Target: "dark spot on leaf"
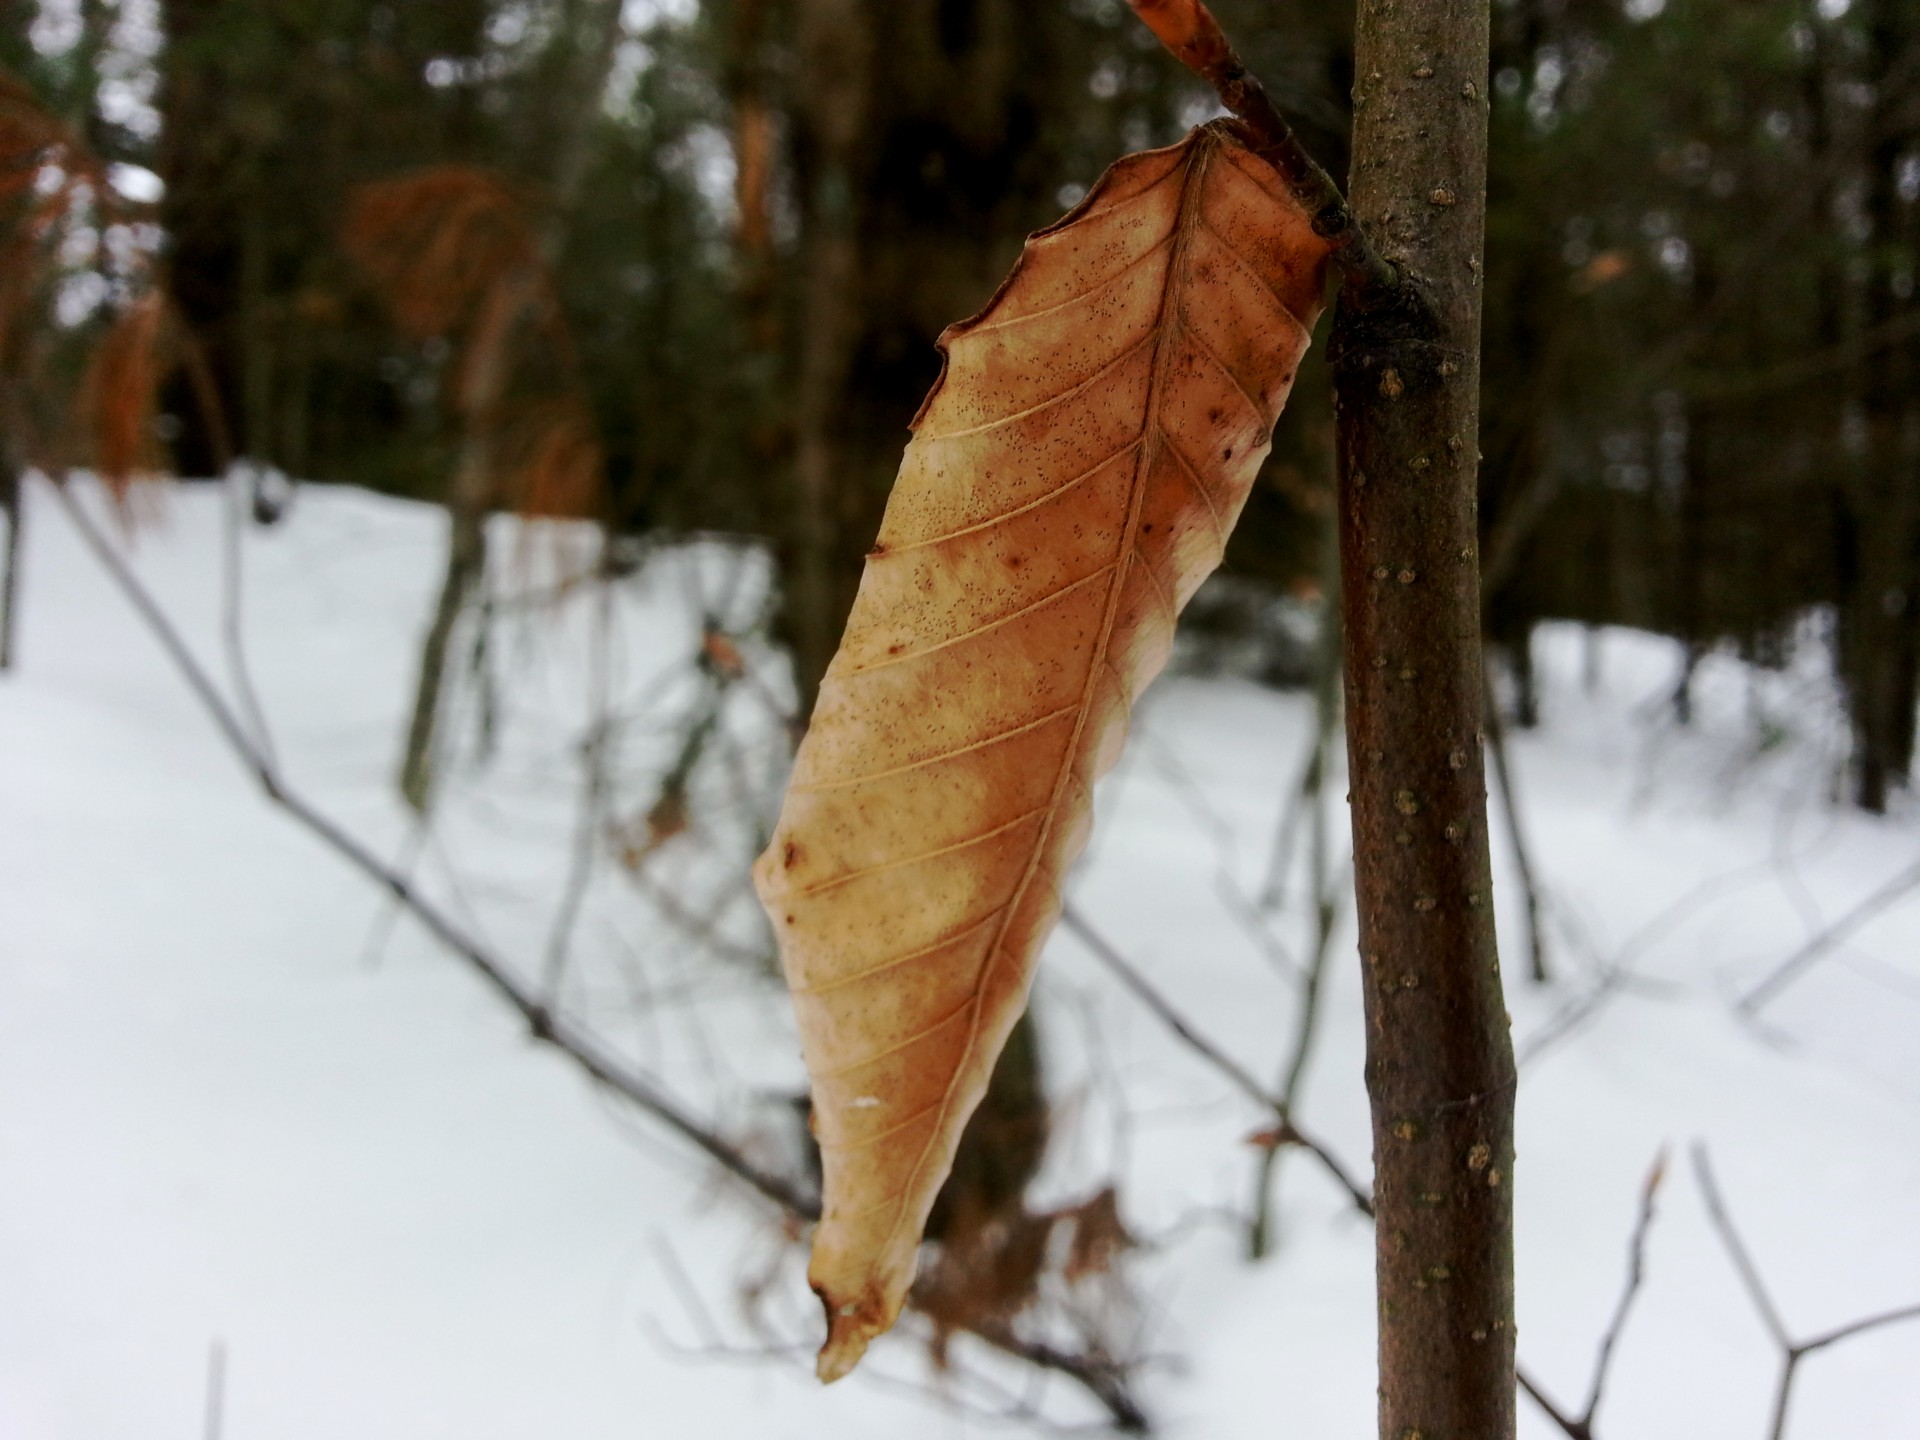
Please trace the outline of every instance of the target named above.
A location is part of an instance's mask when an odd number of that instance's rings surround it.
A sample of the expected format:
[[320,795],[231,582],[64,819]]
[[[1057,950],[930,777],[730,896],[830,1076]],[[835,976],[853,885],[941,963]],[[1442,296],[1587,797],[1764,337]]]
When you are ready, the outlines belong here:
[[785,868],[790,869],[795,865],[802,853],[799,846],[794,842],[790,840],[785,845],[783,851],[783,864]]

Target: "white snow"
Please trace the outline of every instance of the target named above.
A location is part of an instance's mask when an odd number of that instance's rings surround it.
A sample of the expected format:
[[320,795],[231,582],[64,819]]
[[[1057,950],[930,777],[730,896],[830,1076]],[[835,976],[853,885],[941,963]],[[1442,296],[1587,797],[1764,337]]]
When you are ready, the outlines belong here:
[[[18,666],[0,695],[0,1440],[133,1440],[205,1434],[210,1356],[224,1353],[223,1434],[231,1440],[874,1436],[997,1428],[930,1403],[916,1343],[888,1341],[853,1381],[822,1391],[808,1374],[817,1313],[776,1224],[664,1130],[601,1096],[380,893],[263,799],[42,487],[31,488]],[[1590,691],[1583,633],[1557,626],[1538,638],[1546,723],[1512,741],[1527,825],[1547,896],[1555,983],[1525,981],[1503,827],[1494,823],[1506,968],[1523,1071],[1517,1192],[1522,1364],[1576,1411],[1622,1278],[1640,1182],[1660,1148],[1672,1149],[1640,1295],[1599,1418],[1605,1437],[1761,1437],[1778,1359],[1707,1221],[1685,1152],[1707,1143],[1737,1223],[1797,1338],[1920,1298],[1920,894],[1867,925],[1746,1024],[1732,1002],[1796,946],[1920,857],[1913,812],[1875,821],[1832,803],[1841,734],[1812,622],[1797,664],[1776,675],[1713,656],[1698,674],[1696,723],[1681,730],[1664,705],[1679,659],[1666,641],[1607,631]],[[620,720],[613,820],[637,824],[708,686],[692,669],[701,607],[717,610],[764,686],[780,684],[772,651],[753,634],[766,579],[758,556],[716,542],[651,554],[610,612],[553,579],[586,558],[578,536],[511,536],[500,603],[498,753],[478,763],[472,686],[456,712],[460,749],[431,835],[418,836],[390,791],[417,645],[439,577],[443,520],[427,507],[310,486],[280,526],[246,535],[246,631],[282,766],[303,793],[406,868],[530,978],[541,975],[572,855],[588,700],[598,684]],[[1259,1112],[1168,1036],[1067,933],[1051,942],[1037,995],[1058,1131],[1037,1199],[1065,1202],[1117,1177],[1129,1225],[1157,1243],[1129,1263],[1147,1369],[1143,1396],[1168,1436],[1344,1438],[1373,1429],[1371,1232],[1305,1155],[1284,1158],[1278,1255],[1256,1266],[1241,1258]],[[1312,727],[1309,699],[1229,681],[1169,680],[1147,699],[1073,899],[1198,1026],[1260,1074],[1277,1076],[1296,998],[1274,952],[1304,950],[1297,882],[1258,944],[1238,917],[1255,895]],[[567,1007],[773,1165],[794,1148],[782,1095],[801,1082],[782,997],[752,960],[764,942],[737,880],[779,776],[781,741],[765,691],[735,686],[722,710],[728,753],[695,788],[694,829],[639,859],[645,892],[612,862],[596,869],[574,930]],[[1920,1401],[1920,1324],[1869,1334],[1804,1362],[1787,1434],[1860,1440],[1911,1435]],[[223,678],[221,492],[189,485],[162,495],[131,557],[212,671]],[[1302,1121],[1364,1175],[1368,1146],[1351,929],[1339,937]],[[719,959],[675,926],[725,896]],[[1042,1403],[1069,1422],[1095,1418],[1085,1399],[1055,1384]],[[1580,1024],[1561,1022],[1604,981],[1613,988]],[[1523,1400],[1522,1434],[1554,1434]],[[740,1288],[763,1275],[771,1288],[750,1310]],[[985,1362],[1018,1395],[1028,1376]]]

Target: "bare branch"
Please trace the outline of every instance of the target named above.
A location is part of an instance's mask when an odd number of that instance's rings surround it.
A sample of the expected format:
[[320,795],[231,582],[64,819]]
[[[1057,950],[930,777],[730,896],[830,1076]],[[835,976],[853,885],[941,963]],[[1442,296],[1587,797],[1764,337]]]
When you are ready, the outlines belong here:
[[1516,1372],[1517,1386],[1555,1425],[1574,1440],[1594,1440],[1586,1423],[1567,1416],[1537,1386],[1522,1369]]
[[1112,944],[1091,927],[1072,905],[1063,908],[1062,924],[1082,942],[1091,953],[1117,975],[1125,986],[1194,1052],[1206,1060],[1258,1105],[1273,1112],[1282,1122],[1278,1142],[1296,1144],[1312,1153],[1363,1214],[1373,1215],[1372,1199],[1324,1145],[1299,1130],[1282,1099],[1266,1090],[1252,1074],[1191,1025]]
[[250,726],[258,751],[271,764],[277,759],[263,707],[254,688],[246,656],[244,622],[244,540],[249,497],[242,492],[242,485],[253,483],[253,471],[230,465],[220,481],[223,489],[224,567],[222,594],[222,626],[230,679],[244,717]]
[[1506,729],[1489,676],[1483,669],[1483,728],[1500,795],[1502,810],[1514,854],[1516,875],[1522,888],[1526,915],[1526,933],[1530,977],[1536,983],[1546,983],[1549,978],[1541,922],[1540,894],[1529,847],[1522,825],[1506,742]]
[[1609,997],[1628,986],[1649,984],[1633,968],[1641,958],[1706,906],[1768,878],[1779,862],[1771,858],[1719,874],[1693,888],[1630,935],[1611,960],[1599,960],[1601,979],[1589,990],[1563,1007],[1519,1047],[1519,1063],[1523,1069],[1535,1062],[1546,1051],[1569,1037],[1594,1016]]
[[1666,1174],[1667,1154],[1664,1147],[1656,1156],[1643,1185],[1639,1211],[1630,1243],[1627,1279],[1612,1319],[1603,1336],[1584,1412],[1579,1422],[1580,1428],[1590,1434],[1604,1390],[1615,1349],[1633,1303],[1643,1283],[1646,1241],[1654,1218],[1656,1196]]
[[1799,1343],[1796,1349],[1800,1355],[1809,1354],[1871,1330],[1920,1318],[1920,1303],[1898,1308],[1846,1324],[1813,1339]]
[[1783,1440],[1793,1387],[1801,1361],[1808,1355],[1858,1335],[1898,1323],[1920,1318],[1920,1304],[1904,1306],[1857,1320],[1804,1341],[1795,1342],[1765,1288],[1752,1257],[1734,1227],[1711,1168],[1705,1145],[1696,1144],[1691,1154],[1707,1211],[1737,1269],[1743,1284],[1781,1353],[1781,1366],[1768,1440]]
[[1663,1148],[1656,1156],[1643,1185],[1638,1216],[1629,1245],[1629,1260],[1626,1284],[1600,1344],[1594,1372],[1583,1412],[1577,1418],[1560,1409],[1522,1370],[1517,1372],[1518,1387],[1537,1405],[1545,1416],[1572,1440],[1595,1440],[1595,1418],[1603,1395],[1615,1347],[1644,1278],[1645,1245],[1654,1216],[1654,1202],[1666,1170],[1667,1155]]
[[1867,923],[1920,887],[1920,862],[1898,874],[1839,920],[1801,946],[1739,1000],[1736,1008],[1742,1015],[1753,1016],[1809,966],[1841,944]]
[[1743,1284],[1773,1339],[1782,1351],[1792,1351],[1793,1344],[1783,1320],[1766,1289],[1756,1266],[1731,1220],[1713,1173],[1705,1146],[1697,1143],[1692,1148],[1691,1157],[1707,1211],[1734,1264]]
[[203,1432],[204,1440],[223,1440],[226,1403],[228,1357],[226,1341],[216,1336],[210,1343],[204,1397]]
[[969,1332],[998,1351],[1036,1366],[1071,1378],[1094,1395],[1108,1411],[1117,1430],[1131,1434],[1146,1434],[1151,1428],[1149,1420],[1130,1393],[1128,1365],[1100,1356],[1070,1352],[1038,1341],[1026,1340],[1005,1326],[983,1325],[969,1328]]
[[543,986],[549,1006],[559,1006],[570,957],[572,935],[594,875],[595,865],[604,841],[609,752],[612,742],[610,650],[613,624],[613,578],[609,538],[603,535],[599,559],[591,583],[595,585],[592,636],[589,652],[589,727],[580,744],[581,790],[571,862],[549,936]]
[[1118,977],[1131,992],[1186,1045],[1204,1059],[1262,1108],[1276,1109],[1279,1103],[1248,1070],[1190,1025],[1152,985],[1146,978],[1069,903],[1063,908],[1061,924]]
[[[1340,679],[1343,643],[1338,608],[1330,605],[1323,618],[1314,686],[1315,736],[1312,755],[1302,777],[1299,803],[1309,814],[1309,894],[1314,928],[1311,954],[1301,977],[1293,1037],[1278,1096],[1282,1117],[1291,1117],[1299,1102],[1317,1033],[1321,995],[1342,894],[1350,891],[1350,885],[1336,882],[1331,873],[1331,843],[1324,799],[1339,725]],[[1258,1260],[1268,1252],[1276,1183],[1275,1177],[1283,1152],[1277,1144],[1266,1149],[1257,1166],[1248,1242],[1250,1256]],[[1336,540],[1330,531],[1323,541],[1323,574],[1329,593],[1338,586]]]

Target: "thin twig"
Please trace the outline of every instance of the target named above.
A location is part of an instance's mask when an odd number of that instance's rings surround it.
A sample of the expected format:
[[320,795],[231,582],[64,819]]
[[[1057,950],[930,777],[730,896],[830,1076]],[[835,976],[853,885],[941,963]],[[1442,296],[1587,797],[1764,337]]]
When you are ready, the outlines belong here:
[[1523,1071],[1551,1047],[1565,1040],[1596,1013],[1607,998],[1627,985],[1648,983],[1632,969],[1637,961],[1705,906],[1763,880],[1778,866],[1777,858],[1770,858],[1721,873],[1690,890],[1632,933],[1622,944],[1612,961],[1601,961],[1601,979],[1596,985],[1564,1006],[1519,1046],[1518,1061]]
[[1904,1306],[1854,1321],[1804,1341],[1794,1341],[1761,1278],[1753,1258],[1733,1224],[1715,1177],[1704,1145],[1696,1144],[1691,1153],[1706,1209],[1750,1297],[1781,1354],[1782,1362],[1769,1431],[1769,1440],[1783,1440],[1791,1397],[1800,1362],[1809,1354],[1871,1330],[1920,1318],[1920,1304]]
[[1248,71],[1211,13],[1200,0],[1128,0],[1132,8],[1168,51],[1213,88],[1224,107],[1240,122],[1251,148],[1279,171],[1310,216],[1315,232],[1333,245],[1332,258],[1356,290],[1363,292],[1391,289],[1399,284],[1398,272],[1375,251],[1335,182],[1305,149],[1256,76]]
[[1525,904],[1529,973],[1534,983],[1546,983],[1549,979],[1541,922],[1540,894],[1527,840],[1522,827],[1519,804],[1506,744],[1506,730],[1491,683],[1491,677],[1483,667],[1483,706],[1484,730],[1501,800],[1502,810],[1514,854],[1516,875],[1520,883]]
[[1810,965],[1847,940],[1851,935],[1920,886],[1920,862],[1900,873],[1835,923],[1809,940],[1776,967],[1737,1002],[1736,1008],[1743,1016],[1753,1016]]
[[1288,877],[1293,865],[1293,855],[1300,827],[1307,809],[1307,798],[1316,788],[1317,772],[1321,762],[1321,748],[1316,744],[1310,751],[1297,782],[1291,787],[1281,815],[1273,850],[1269,858],[1267,876],[1259,895],[1258,903],[1264,909],[1277,909],[1284,903]]
[[[1314,753],[1303,778],[1302,803],[1307,806],[1310,842],[1308,880],[1315,927],[1312,951],[1302,977],[1293,1038],[1278,1096],[1283,1116],[1290,1118],[1298,1107],[1318,1027],[1320,1000],[1342,894],[1350,892],[1350,884],[1334,882],[1330,863],[1331,839],[1326,813],[1325,797],[1339,720],[1342,633],[1336,608],[1329,606],[1323,625],[1315,686],[1316,731]],[[1274,1145],[1266,1149],[1258,1161],[1248,1242],[1250,1256],[1256,1260],[1267,1254],[1282,1146]],[[1325,574],[1331,582],[1337,574],[1337,557],[1331,533],[1325,537]]]
[[204,1400],[203,1433],[204,1440],[223,1440],[227,1374],[227,1346],[223,1339],[215,1337],[209,1347]]
[[1896,1308],[1846,1324],[1813,1339],[1801,1342],[1796,1348],[1799,1354],[1805,1355],[1873,1329],[1920,1318],[1920,1303]]
[[224,570],[222,592],[222,627],[230,680],[260,753],[272,764],[277,758],[264,710],[253,685],[245,647],[244,620],[244,543],[247,499],[241,493],[243,470],[238,466],[229,466],[220,482],[223,492]]
[[656,1231],[650,1238],[651,1246],[667,1280],[695,1325],[702,1333],[707,1344],[716,1348],[722,1347],[725,1341],[696,1286],[681,1264],[677,1255],[661,1234]]
[[1129,1366],[1097,1355],[1077,1353],[1017,1335],[1010,1327],[989,1324],[969,1325],[968,1332],[996,1350],[1044,1370],[1055,1372],[1073,1379],[1092,1394],[1108,1411],[1117,1430],[1131,1434],[1146,1434],[1151,1428],[1150,1421],[1133,1397],[1128,1383]]
[[1696,1143],[1692,1148],[1691,1157],[1707,1211],[1733,1262],[1743,1284],[1773,1339],[1783,1351],[1790,1350],[1793,1343],[1781,1316],[1765,1287],[1754,1261],[1733,1224],[1712,1171],[1705,1145]]
[[644,861],[637,867],[626,867],[626,878],[670,924],[690,940],[720,958],[748,967],[768,968],[774,963],[769,952],[738,943],[719,933],[718,924],[722,917],[718,907],[731,897],[724,894],[716,898],[715,904],[702,907],[687,905],[669,885],[651,876]]
[[1524,1371],[1516,1371],[1517,1385],[1557,1427],[1574,1440],[1592,1440],[1591,1433],[1581,1422],[1570,1417],[1560,1410],[1549,1397],[1544,1394]]
[[1268,1109],[1278,1108],[1279,1102],[1247,1069],[1190,1025],[1152,985],[1109,941],[1091,926],[1072,904],[1064,906],[1060,923],[1117,976],[1125,986],[1177,1036],[1257,1104]]
[[1617,1344],[1631,1308],[1644,1281],[1646,1244],[1655,1213],[1655,1201],[1666,1172],[1667,1156],[1664,1147],[1657,1155],[1643,1185],[1638,1215],[1630,1243],[1627,1278],[1614,1314],[1603,1336],[1579,1429],[1590,1436]]
[[571,953],[572,938],[604,841],[608,762],[614,732],[610,709],[613,575],[609,564],[611,539],[604,537],[594,580],[596,587],[589,665],[589,724],[581,745],[582,786],[572,856],[548,940],[543,987],[549,1006],[559,1006]]
[[1096,957],[1119,977],[1124,985],[1178,1037],[1258,1105],[1275,1113],[1282,1123],[1280,1143],[1296,1143],[1313,1154],[1348,1195],[1356,1209],[1369,1216],[1373,1215],[1372,1200],[1325,1146],[1299,1130],[1280,1098],[1270,1092],[1247,1070],[1189,1023],[1112,944],[1092,928],[1071,904],[1063,909],[1062,924]]

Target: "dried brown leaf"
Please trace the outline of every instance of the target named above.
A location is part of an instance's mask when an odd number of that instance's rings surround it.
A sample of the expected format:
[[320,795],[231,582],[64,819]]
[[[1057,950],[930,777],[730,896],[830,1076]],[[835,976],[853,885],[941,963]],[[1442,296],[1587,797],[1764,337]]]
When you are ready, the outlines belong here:
[[490,296],[506,287],[525,284],[524,276],[541,272],[539,249],[524,200],[499,176],[480,166],[442,165],[363,184],[353,195],[342,237],[345,251],[377,285],[401,327],[418,339],[445,335],[470,318]]
[[1062,1214],[1073,1223],[1072,1243],[1063,1272],[1068,1283],[1077,1283],[1112,1270],[1118,1257],[1138,1244],[1120,1218],[1117,1190],[1109,1186],[1082,1205]]
[[171,310],[162,294],[152,291],[124,309],[102,335],[92,354],[82,391],[84,411],[91,428],[91,448],[96,472],[118,498],[124,498],[126,487],[139,475],[157,473],[164,467],[156,430],[160,388],[174,362]]
[[928,1212],[1025,998],[1039,947],[1059,912],[1061,881],[1088,834],[1092,782],[1117,757],[1132,700],[1166,661],[1175,615],[1222,556],[1323,301],[1327,248],[1277,174],[1216,122],[1176,146],[1119,160],[1073,214],[1035,237],[987,309],[942,336],[947,368],[920,413],[838,653],[828,670],[773,839],[754,876],[780,942],[812,1085],[826,1190],[809,1273],[830,1320],[818,1373],[838,1379],[899,1314]]

